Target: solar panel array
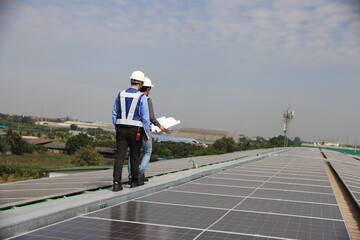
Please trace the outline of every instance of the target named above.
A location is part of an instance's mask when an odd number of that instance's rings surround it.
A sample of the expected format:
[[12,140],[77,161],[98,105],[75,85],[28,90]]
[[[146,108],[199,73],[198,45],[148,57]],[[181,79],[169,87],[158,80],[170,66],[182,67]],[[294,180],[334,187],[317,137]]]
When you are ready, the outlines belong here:
[[311,151],[292,150],[288,155],[274,156],[217,173],[175,187],[126,202],[79,217],[21,236],[15,239],[141,239],[262,239],[350,239],[348,230],[342,215],[323,162],[309,157],[316,154]]
[[325,155],[328,161],[329,160],[334,160],[342,162],[350,163],[353,164],[358,165],[360,164],[360,160],[355,158],[353,156],[339,152],[325,149],[322,149],[322,150]]
[[331,161],[332,166],[339,176],[349,191],[351,195],[359,207],[360,209],[360,161],[348,155],[342,154],[334,151],[324,150],[324,152],[328,159],[336,160],[338,161]]
[[[0,184],[0,209],[2,209],[29,203],[83,192],[96,189],[108,187],[112,185],[112,169],[108,170],[96,171],[74,174],[52,178],[46,178],[8,183]],[[152,176],[192,168],[192,161],[189,161],[189,158],[184,158],[180,159],[176,159],[163,161],[153,162],[149,164],[147,174],[148,176]],[[198,167],[206,165],[227,161],[239,158],[274,151],[272,150],[260,150],[262,149],[211,156],[193,157]],[[123,181],[128,182],[128,171],[126,165],[123,170]]]

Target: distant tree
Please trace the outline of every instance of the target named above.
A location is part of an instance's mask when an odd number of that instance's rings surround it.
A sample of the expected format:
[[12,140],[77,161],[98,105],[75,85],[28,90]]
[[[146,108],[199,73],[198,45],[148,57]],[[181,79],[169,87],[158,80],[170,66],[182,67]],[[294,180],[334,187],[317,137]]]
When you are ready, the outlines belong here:
[[20,122],[26,124],[30,124],[31,125],[35,124],[35,120],[31,117],[26,116],[22,117],[22,118]]
[[70,137],[69,133],[67,132],[57,132],[55,136],[54,135],[54,140],[57,142],[65,142],[65,144]]
[[247,150],[251,149],[251,142],[245,139],[243,139],[241,143],[239,145],[241,150]]
[[222,138],[217,140],[216,140],[213,145],[213,148],[218,150],[224,153],[234,152],[235,151],[239,151],[240,149],[239,145],[235,143],[234,139],[230,137],[229,138],[225,137]]
[[281,136],[271,138],[269,141],[270,145],[270,147],[274,148],[275,147],[283,147],[284,145],[284,136],[280,135]]
[[95,142],[96,146],[101,147],[117,148],[116,147],[116,141],[111,139],[97,139],[96,144]]
[[33,132],[31,130],[27,130],[25,133],[26,136],[32,136]]
[[10,145],[11,149],[15,149],[18,144],[18,143],[21,139],[21,136],[15,132],[11,129],[7,129],[5,137],[7,143]]
[[54,139],[54,134],[52,133],[47,133],[46,136],[46,138],[50,139]]
[[206,148],[202,146],[197,145],[188,143],[182,143],[169,141],[163,142],[159,142],[155,139],[153,139],[152,145],[153,144],[151,160],[149,161],[156,161],[160,158],[166,159],[179,158],[183,158],[187,157],[196,156],[211,155],[225,153],[213,148]]
[[0,113],[0,125],[12,126],[20,124],[30,125],[34,125],[35,121],[32,117],[26,116],[11,115],[3,114]]
[[166,159],[170,159],[172,157],[172,153],[170,149],[166,148],[164,148],[161,153],[161,156]]
[[66,150],[68,154],[74,154],[76,150],[77,150],[81,147],[83,147],[89,145],[94,146],[94,142],[93,138],[88,136],[87,134],[81,133],[77,135],[69,138],[66,143]]
[[0,152],[5,153],[11,150],[10,146],[6,141],[4,137],[0,137]]
[[300,137],[295,137],[294,140],[295,143],[300,144],[301,144],[301,140]]
[[[269,142],[270,143],[270,147],[272,148],[279,147],[284,147],[284,136],[280,135],[281,136],[271,138]],[[288,146],[291,147],[297,147],[300,145],[298,144],[293,141],[289,139],[288,140]]]
[[101,158],[100,154],[96,151],[92,145],[89,145],[81,147],[75,152],[74,156],[76,157],[70,162],[76,166],[94,166],[99,165],[99,162]]
[[34,146],[25,141],[21,138],[21,135],[15,132],[11,129],[8,129],[5,136],[5,140],[10,147],[12,153],[16,154],[31,153],[34,151]]
[[70,130],[77,130],[78,128],[79,127],[75,124],[71,124],[70,126]]

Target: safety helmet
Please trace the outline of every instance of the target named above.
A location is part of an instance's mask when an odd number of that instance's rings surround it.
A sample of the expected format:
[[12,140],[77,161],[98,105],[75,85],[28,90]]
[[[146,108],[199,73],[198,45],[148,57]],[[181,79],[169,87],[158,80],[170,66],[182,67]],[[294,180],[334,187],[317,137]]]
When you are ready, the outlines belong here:
[[131,74],[130,78],[131,80],[135,80],[140,82],[144,82],[145,80],[145,76],[143,72],[139,71],[135,71]]
[[152,87],[155,85],[152,85],[152,83],[150,79],[146,77],[145,76],[145,80],[143,86],[144,87]]

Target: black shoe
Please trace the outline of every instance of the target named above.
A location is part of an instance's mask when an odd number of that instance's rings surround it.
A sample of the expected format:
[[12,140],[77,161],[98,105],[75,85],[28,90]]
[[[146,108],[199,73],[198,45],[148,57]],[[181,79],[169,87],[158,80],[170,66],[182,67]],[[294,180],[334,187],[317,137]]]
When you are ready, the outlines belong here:
[[140,180],[136,181],[138,182],[133,181],[131,182],[130,187],[131,188],[137,187],[145,184],[144,183],[144,182]]
[[113,191],[116,192],[123,190],[123,188],[121,184],[122,183],[116,182],[114,182],[113,187]]
[[129,178],[129,184],[130,186],[132,182],[132,178]]
[[148,182],[149,180],[144,174],[140,174],[140,179],[145,182]]

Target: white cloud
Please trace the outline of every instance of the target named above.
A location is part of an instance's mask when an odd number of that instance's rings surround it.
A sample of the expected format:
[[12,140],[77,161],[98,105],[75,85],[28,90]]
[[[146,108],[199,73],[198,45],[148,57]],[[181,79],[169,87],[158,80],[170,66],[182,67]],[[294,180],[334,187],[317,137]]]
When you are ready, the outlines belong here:
[[[242,119],[243,114],[252,115],[252,108],[268,113],[278,108],[281,116],[283,98],[279,96],[285,92],[286,99],[295,103],[302,97],[306,98],[310,95],[315,95],[311,100],[303,99],[307,103],[317,100],[317,93],[304,88],[304,97],[300,94],[301,87],[295,82],[303,82],[310,85],[316,82],[325,83],[334,68],[346,74],[349,67],[355,74],[360,62],[360,29],[359,4],[355,8],[352,1],[318,0],[281,0],[269,1],[255,0],[153,1],[15,1],[0,14],[0,68],[7,73],[0,73],[0,78],[21,81],[44,76],[33,73],[43,71],[47,73],[45,77],[58,82],[59,89],[65,92],[67,83],[85,94],[80,85],[91,86],[91,95],[96,94],[97,87],[105,83],[110,86],[118,83],[118,76],[127,76],[135,66],[149,71],[158,84],[157,89],[169,98],[181,97],[183,93],[172,93],[173,88],[179,89],[191,95],[179,108],[178,112],[190,122],[193,115],[187,115],[189,111],[194,114],[212,116],[211,107],[206,108],[206,113],[199,112],[195,103],[197,94],[201,94],[201,103],[210,102],[220,107],[224,102],[217,102],[205,93],[200,93],[203,89],[202,85],[207,84],[209,93],[213,88],[226,94],[225,84],[233,84],[231,99],[236,102],[238,93],[242,91],[246,93],[239,96],[239,113],[232,113],[245,124],[252,121],[249,116]],[[112,91],[109,86],[93,104],[100,106]],[[178,103],[177,98],[159,105],[159,109],[163,109],[167,113],[171,113],[172,109],[165,109],[169,102]],[[311,75],[313,69],[324,69],[324,73]],[[355,81],[353,75],[341,79],[348,82]],[[61,94],[51,94],[55,89],[47,86],[50,96],[57,96]],[[235,126],[236,122],[227,119],[227,125]],[[242,106],[250,98],[253,105]],[[41,102],[41,92],[36,92],[38,98],[37,102]],[[220,110],[226,115],[229,109],[224,108]],[[72,101],[67,101],[66,106],[71,106]],[[79,112],[84,111],[82,107],[78,105]],[[54,103],[64,99],[53,99]],[[217,124],[209,120],[209,125]],[[189,84],[195,88],[189,90]],[[71,93],[76,93],[76,89],[72,89]],[[26,94],[27,100],[32,97]],[[92,115],[86,111],[86,116]]]
[[[206,1],[201,4],[193,5],[189,8],[184,4],[174,1],[169,4],[159,1],[148,7],[142,6],[141,2],[136,3],[113,2],[114,6],[110,7],[97,2],[92,3],[82,2],[78,6],[68,2],[61,3],[64,6],[19,4],[17,18],[9,17],[15,29],[14,37],[24,35],[31,40],[42,42],[49,40],[59,44],[66,42],[76,45],[84,45],[88,44],[94,47],[103,48],[102,44],[112,46],[140,45],[163,46],[199,46],[203,45],[223,47],[237,46],[241,53],[248,52],[252,58],[271,59],[274,52],[280,56],[297,55],[301,58],[310,58],[317,61],[328,60],[323,58],[323,54],[315,56],[311,53],[320,51],[329,51],[335,53],[340,57],[349,57],[349,61],[354,62],[353,57],[359,56],[351,50],[359,48],[359,42],[355,42],[359,32],[360,18],[356,17],[350,5],[345,3],[329,1],[312,2],[306,1],[274,1],[273,5],[262,1]],[[285,45],[286,51],[283,51]]]

